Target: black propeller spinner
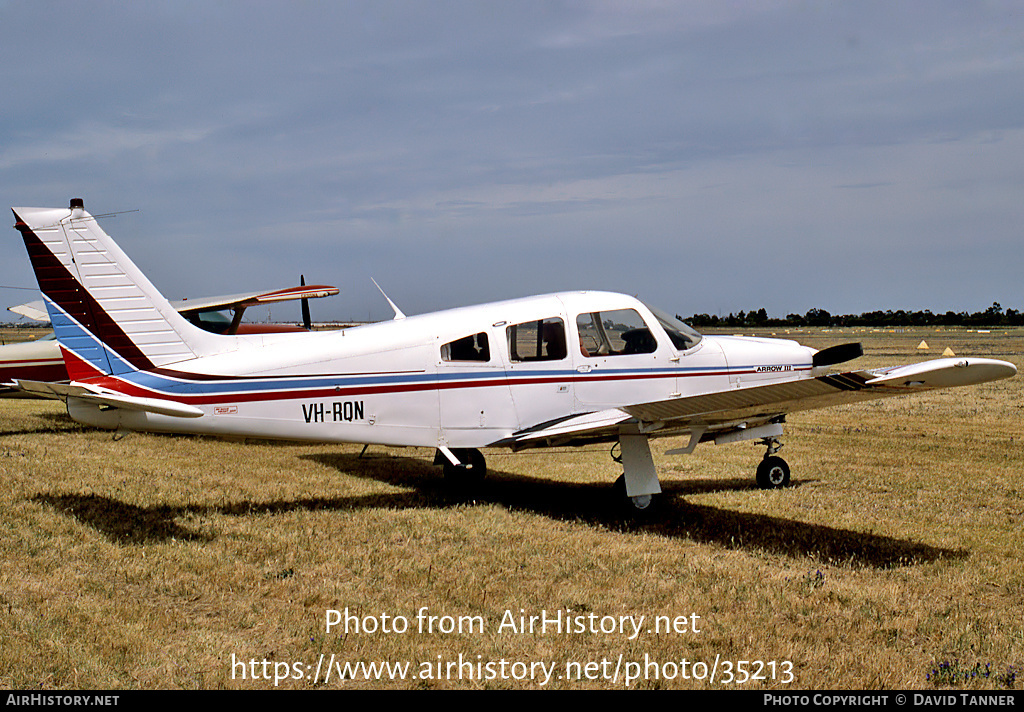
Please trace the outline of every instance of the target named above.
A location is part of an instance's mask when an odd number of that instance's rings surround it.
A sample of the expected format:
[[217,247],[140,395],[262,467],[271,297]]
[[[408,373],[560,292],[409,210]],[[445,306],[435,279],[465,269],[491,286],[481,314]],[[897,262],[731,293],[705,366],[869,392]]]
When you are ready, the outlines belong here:
[[863,355],[863,349],[862,344],[858,342],[842,344],[823,349],[814,354],[812,358],[812,365],[815,367],[822,367],[845,362],[854,359]]

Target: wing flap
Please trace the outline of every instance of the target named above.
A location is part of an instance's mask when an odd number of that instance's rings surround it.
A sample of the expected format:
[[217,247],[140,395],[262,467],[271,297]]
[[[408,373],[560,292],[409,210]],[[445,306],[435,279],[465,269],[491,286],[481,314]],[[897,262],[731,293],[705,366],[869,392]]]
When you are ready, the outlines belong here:
[[519,447],[538,446],[549,440],[571,438],[578,435],[594,436],[604,433],[616,433],[619,424],[631,419],[630,415],[619,409],[610,409],[575,416],[540,425],[518,432],[507,438],[491,444],[497,447],[504,446]]

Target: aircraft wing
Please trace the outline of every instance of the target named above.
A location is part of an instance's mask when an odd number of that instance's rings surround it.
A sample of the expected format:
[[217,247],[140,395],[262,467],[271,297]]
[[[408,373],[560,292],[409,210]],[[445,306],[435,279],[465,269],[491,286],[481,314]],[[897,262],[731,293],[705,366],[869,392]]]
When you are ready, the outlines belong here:
[[609,438],[618,434],[620,424],[635,423],[641,432],[652,435],[664,435],[686,431],[711,434],[705,439],[713,439],[716,434],[761,425],[789,413],[943,388],[978,384],[1015,375],[1017,369],[1008,362],[978,358],[945,358],[900,367],[846,372],[634,404],[557,421],[518,432],[494,445],[517,448],[540,446],[582,438]]
[[[186,299],[172,302],[172,306],[181,313],[186,314],[202,311],[220,310],[252,306],[294,300],[321,298],[339,294],[339,288],[326,285],[302,285],[302,286],[264,292],[251,292],[232,295],[208,297],[196,299]],[[34,320],[49,321],[49,317],[42,299],[29,303],[8,307],[9,311]]]
[[29,303],[8,307],[8,311],[38,321],[49,321],[49,316],[46,310],[43,300],[38,300]]
[[294,300],[318,298],[336,295],[340,292],[337,287],[322,285],[304,285],[300,286],[265,292],[252,292],[232,295],[183,300],[171,302],[172,306],[181,313],[186,314],[194,312],[241,308],[265,304]]

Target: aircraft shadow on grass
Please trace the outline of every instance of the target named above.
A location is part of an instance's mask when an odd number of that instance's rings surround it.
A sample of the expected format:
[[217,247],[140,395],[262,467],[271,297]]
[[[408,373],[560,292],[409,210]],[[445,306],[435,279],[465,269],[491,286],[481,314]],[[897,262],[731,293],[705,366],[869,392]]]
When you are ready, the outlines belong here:
[[[44,413],[34,413],[32,417],[38,423],[30,427],[22,427],[15,429],[0,429],[0,438],[4,438],[25,435],[50,434],[61,435],[88,432],[90,429],[75,422],[64,412]],[[0,428],[9,427],[9,423],[0,423]]]
[[919,542],[764,515],[744,513],[687,502],[683,496],[707,491],[755,489],[747,480],[686,480],[667,483],[656,513],[641,520],[624,511],[619,500],[611,494],[611,483],[575,484],[491,470],[485,480],[470,491],[455,491],[426,460],[406,457],[315,454],[301,456],[352,477],[372,480],[407,489],[401,492],[257,502],[241,501],[227,504],[141,507],[97,494],[40,494],[33,498],[93,528],[119,544],[144,544],[174,540],[200,543],[213,540],[214,534],[190,528],[179,520],[192,516],[215,515],[244,516],[300,511],[387,508],[446,508],[468,504],[490,504],[561,520],[599,526],[625,535],[648,533],[735,548],[799,557],[810,557],[828,564],[886,568],[926,563],[941,559],[964,558],[969,552],[931,546]]

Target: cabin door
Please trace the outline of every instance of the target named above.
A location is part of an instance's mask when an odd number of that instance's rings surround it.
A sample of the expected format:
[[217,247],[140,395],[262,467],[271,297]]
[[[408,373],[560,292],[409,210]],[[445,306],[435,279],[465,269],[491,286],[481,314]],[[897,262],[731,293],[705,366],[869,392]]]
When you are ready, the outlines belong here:
[[576,373],[575,394],[578,411],[592,411],[670,398],[677,390],[677,369],[671,359],[675,353],[660,329],[652,330],[636,310],[631,308],[580,313],[575,318],[578,348],[573,353]]
[[516,416],[508,383],[505,377],[505,364],[501,347],[502,330],[493,328],[448,341],[439,338],[437,370],[441,438],[450,447],[480,447],[500,439],[517,429]]

